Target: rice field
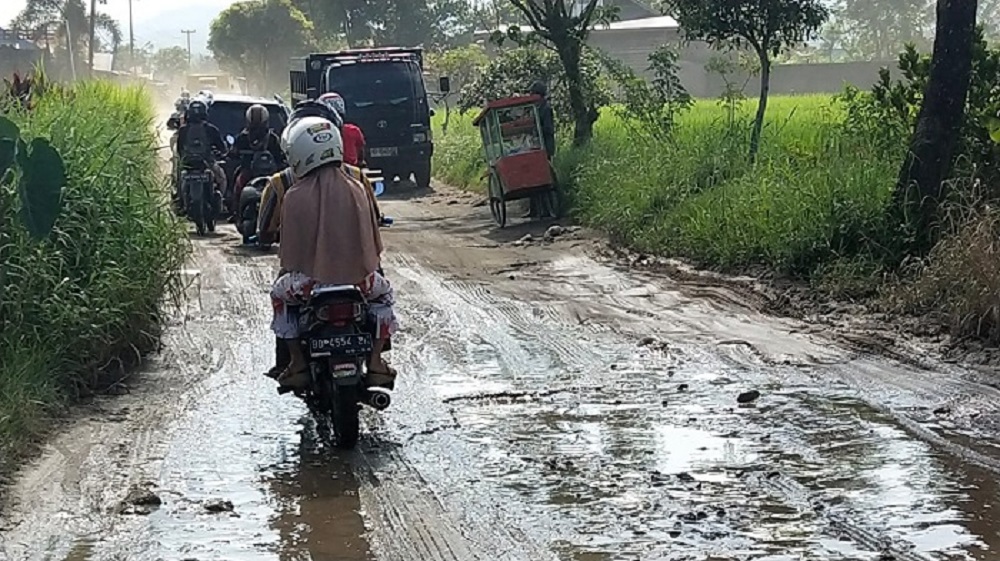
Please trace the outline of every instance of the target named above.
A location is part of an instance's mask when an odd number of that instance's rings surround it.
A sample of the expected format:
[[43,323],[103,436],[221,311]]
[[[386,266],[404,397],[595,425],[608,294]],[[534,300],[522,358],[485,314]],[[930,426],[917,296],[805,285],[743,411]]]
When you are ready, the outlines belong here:
[[[681,118],[669,142],[656,141],[611,110],[603,110],[591,146],[575,151],[562,142],[556,165],[572,202],[575,219],[604,231],[616,241],[639,250],[689,258],[703,265],[730,268],[760,263],[793,273],[806,273],[827,262],[859,252],[865,244],[884,235],[883,216],[903,153],[886,156],[870,139],[849,137],[840,129],[842,110],[831,96],[788,96],[771,98],[759,157],[755,166],[748,163],[750,124],[757,104],[749,101],[734,109],[709,100],[700,100]],[[478,132],[471,126],[471,116],[453,117],[449,132],[436,135],[435,172],[443,182],[478,189],[483,168]]]

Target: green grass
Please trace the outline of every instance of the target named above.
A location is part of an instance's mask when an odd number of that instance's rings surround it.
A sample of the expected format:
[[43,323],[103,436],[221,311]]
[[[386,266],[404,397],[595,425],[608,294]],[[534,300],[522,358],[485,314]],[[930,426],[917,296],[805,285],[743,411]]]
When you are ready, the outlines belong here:
[[[613,240],[639,250],[689,258],[704,265],[732,268],[762,263],[783,271],[806,274],[823,264],[863,252],[885,240],[884,212],[903,153],[885,155],[870,139],[850,137],[840,129],[841,109],[830,96],[790,96],[771,99],[760,156],[755,166],[748,163],[750,120],[756,105],[748,102],[733,115],[713,101],[700,101],[681,118],[670,142],[654,142],[612,111],[605,110],[597,124],[593,143],[583,150],[572,150],[563,142],[555,164],[567,187],[576,219],[605,231]],[[483,166],[479,139],[470,117],[453,118],[450,132],[443,137],[438,131],[435,164],[438,179],[462,187],[479,188]]]
[[164,298],[178,285],[177,273],[186,256],[188,247],[182,226],[170,213],[161,178],[151,102],[143,90],[95,82],[79,84],[69,91],[54,90],[45,95],[31,114],[13,113],[25,137],[48,136],[66,161],[68,180],[63,197],[63,210],[50,237],[41,243],[31,241],[17,219],[15,188],[10,183],[0,184],[1,209],[7,209],[0,219],[0,322],[0,459],[9,458],[44,430],[61,407],[145,351],[156,341]]

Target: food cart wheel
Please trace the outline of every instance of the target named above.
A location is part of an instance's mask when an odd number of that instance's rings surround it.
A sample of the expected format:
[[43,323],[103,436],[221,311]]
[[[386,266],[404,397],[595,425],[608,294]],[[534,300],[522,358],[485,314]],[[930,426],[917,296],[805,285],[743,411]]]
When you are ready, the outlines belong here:
[[504,228],[506,224],[507,216],[506,200],[505,200],[501,182],[495,172],[490,173],[489,186],[490,208],[493,219],[500,228]]

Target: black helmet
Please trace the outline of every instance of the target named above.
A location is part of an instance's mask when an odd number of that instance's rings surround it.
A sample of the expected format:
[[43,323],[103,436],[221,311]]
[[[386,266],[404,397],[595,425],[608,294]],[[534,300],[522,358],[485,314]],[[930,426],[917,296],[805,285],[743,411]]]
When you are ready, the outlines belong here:
[[266,107],[259,104],[255,104],[247,109],[245,116],[247,127],[251,129],[259,129],[266,128],[269,124],[270,114]]
[[194,100],[189,105],[186,114],[186,118],[187,122],[201,122],[207,119],[208,113],[208,107],[202,100]]
[[545,83],[541,81],[535,81],[529,89],[529,93],[545,97],[548,93],[548,89]]
[[343,120],[328,104],[314,100],[303,100],[295,105],[294,109],[289,119],[290,122],[306,117],[319,117],[331,121],[338,129],[343,127]]

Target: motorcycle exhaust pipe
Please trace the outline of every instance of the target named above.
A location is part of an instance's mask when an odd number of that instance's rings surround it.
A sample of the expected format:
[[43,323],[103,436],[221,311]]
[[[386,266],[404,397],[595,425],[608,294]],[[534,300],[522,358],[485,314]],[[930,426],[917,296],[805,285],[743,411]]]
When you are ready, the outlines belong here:
[[367,404],[378,411],[385,411],[391,404],[392,400],[389,393],[378,391],[370,391],[368,394],[368,399]]

